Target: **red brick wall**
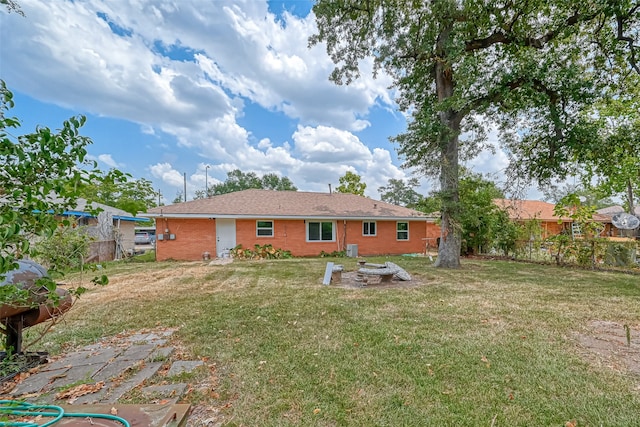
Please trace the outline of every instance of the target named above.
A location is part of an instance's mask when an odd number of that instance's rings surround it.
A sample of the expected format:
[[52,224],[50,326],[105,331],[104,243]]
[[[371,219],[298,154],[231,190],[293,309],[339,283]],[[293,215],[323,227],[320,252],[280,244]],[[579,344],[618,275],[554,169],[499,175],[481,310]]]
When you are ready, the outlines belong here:
[[[210,253],[211,258],[215,258],[215,220],[209,219],[174,219],[158,218],[156,221],[156,236],[159,234],[164,234],[164,240],[159,240],[156,238],[156,259],[159,261],[170,259],[181,260],[202,260],[202,256],[205,251]],[[169,240],[169,234],[175,234],[175,240]],[[169,229],[169,233],[166,233],[165,229]]]
[[[421,221],[410,221],[409,226],[409,241],[400,241],[396,239],[396,221],[376,221],[376,236],[362,236],[362,221],[336,221],[336,242],[306,242],[306,223],[301,220],[274,220],[274,237],[256,236],[256,220],[237,219],[236,224],[236,242],[246,248],[253,249],[256,244],[262,245],[271,244],[274,248],[289,250],[295,256],[317,256],[323,251],[329,253],[335,251],[345,250],[347,244],[358,244],[358,255],[379,255],[424,252],[427,237],[434,239],[440,236],[439,226]],[[203,219],[158,219],[157,224],[157,233],[164,233],[164,229],[168,227],[171,233],[177,235],[175,240],[156,241],[156,260],[174,259],[179,260],[201,260],[203,252],[208,251],[213,258],[215,254],[215,220]]]
[[548,238],[548,237],[560,234],[564,230],[562,229],[568,228],[570,231],[570,224],[566,223],[559,223],[556,221],[548,221],[540,223],[543,231],[543,238]]

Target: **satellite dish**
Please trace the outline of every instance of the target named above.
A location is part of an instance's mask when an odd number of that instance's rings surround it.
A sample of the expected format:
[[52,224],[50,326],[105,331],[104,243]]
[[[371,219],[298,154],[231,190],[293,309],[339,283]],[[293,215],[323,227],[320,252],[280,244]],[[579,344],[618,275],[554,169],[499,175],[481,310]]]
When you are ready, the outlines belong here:
[[626,213],[619,213],[612,216],[612,223],[615,227],[619,229],[630,230],[638,228],[640,225],[640,219],[633,215]]

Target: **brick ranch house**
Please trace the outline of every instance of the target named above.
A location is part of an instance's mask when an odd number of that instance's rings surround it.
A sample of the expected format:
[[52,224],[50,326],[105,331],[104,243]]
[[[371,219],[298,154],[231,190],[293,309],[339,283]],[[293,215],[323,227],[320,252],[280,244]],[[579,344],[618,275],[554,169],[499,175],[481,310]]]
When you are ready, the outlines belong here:
[[238,245],[252,249],[256,245],[271,244],[274,248],[288,250],[295,256],[317,256],[323,251],[328,253],[346,250],[348,245],[357,245],[358,255],[393,255],[424,252],[426,239],[440,237],[440,227],[435,224],[435,219],[415,210],[351,194],[261,190],[250,189],[182,203],[154,208],[139,216],[156,219],[156,260],[202,260],[205,252],[221,257]]

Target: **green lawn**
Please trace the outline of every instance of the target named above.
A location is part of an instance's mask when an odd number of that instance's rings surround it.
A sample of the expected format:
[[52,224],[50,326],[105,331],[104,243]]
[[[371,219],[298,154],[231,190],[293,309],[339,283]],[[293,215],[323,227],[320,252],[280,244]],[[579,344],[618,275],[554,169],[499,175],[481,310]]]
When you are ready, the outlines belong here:
[[[579,345],[576,333],[589,334],[592,320],[612,321],[629,325],[634,333],[640,328],[640,280],[638,276],[498,261],[465,261],[461,270],[435,270],[425,258],[391,258],[424,283],[419,286],[388,289],[349,289],[321,285],[326,259],[298,259],[271,261],[237,261],[229,265],[205,267],[198,263],[124,263],[106,268],[112,283],[103,289],[89,291],[69,314],[66,323],[59,325],[40,343],[55,352],[125,331],[162,326],[179,328],[174,337],[184,348],[185,356],[206,358],[212,369],[214,380],[206,372],[190,380],[211,382],[208,389],[197,389],[187,397],[190,403],[219,406],[229,426],[310,426],[562,426],[575,419],[578,426],[640,426],[640,378],[622,369],[613,369]],[[355,269],[355,259],[340,259],[347,269]]]

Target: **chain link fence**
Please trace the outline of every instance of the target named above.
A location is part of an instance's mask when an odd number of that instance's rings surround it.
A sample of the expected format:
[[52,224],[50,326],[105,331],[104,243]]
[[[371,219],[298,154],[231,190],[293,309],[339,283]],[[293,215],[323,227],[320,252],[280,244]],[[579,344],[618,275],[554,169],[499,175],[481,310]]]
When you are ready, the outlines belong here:
[[583,267],[600,268],[614,267],[618,268],[640,270],[640,240],[619,238],[572,239],[569,235],[559,235],[543,240],[533,239],[516,241],[515,249],[509,253],[500,253],[494,250],[488,255],[501,255],[510,256],[516,259],[538,262],[543,262],[561,265],[575,265]]

